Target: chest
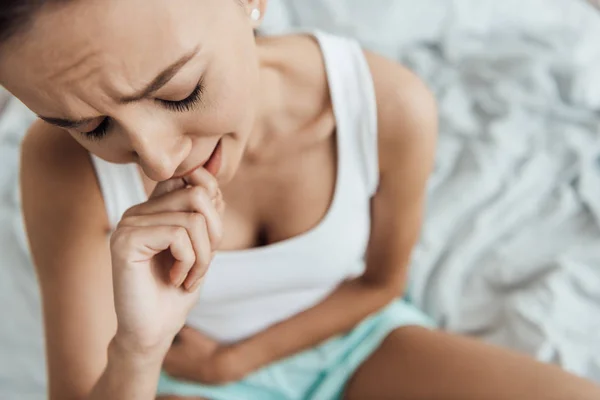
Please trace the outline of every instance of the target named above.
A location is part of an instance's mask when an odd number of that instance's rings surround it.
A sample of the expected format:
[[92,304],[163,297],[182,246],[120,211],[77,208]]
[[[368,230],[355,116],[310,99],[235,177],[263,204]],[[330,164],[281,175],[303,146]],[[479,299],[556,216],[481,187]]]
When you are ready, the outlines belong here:
[[303,234],[318,226],[328,213],[335,195],[337,179],[337,146],[335,134],[328,139],[290,155],[283,161],[264,168],[248,169],[222,190],[227,206],[223,220],[225,233],[221,245],[221,250],[228,251],[259,247],[283,241]]

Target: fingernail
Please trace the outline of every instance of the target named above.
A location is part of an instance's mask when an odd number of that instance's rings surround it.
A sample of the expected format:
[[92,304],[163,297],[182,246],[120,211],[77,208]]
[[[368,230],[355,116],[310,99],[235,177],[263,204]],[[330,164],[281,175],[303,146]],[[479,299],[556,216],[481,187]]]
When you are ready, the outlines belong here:
[[182,275],[178,280],[176,286],[177,287],[181,287],[183,284],[185,280],[186,276],[187,275],[183,274]]
[[199,286],[201,282],[201,279],[197,279],[193,284],[189,285],[188,291],[193,292],[197,291],[196,290]]

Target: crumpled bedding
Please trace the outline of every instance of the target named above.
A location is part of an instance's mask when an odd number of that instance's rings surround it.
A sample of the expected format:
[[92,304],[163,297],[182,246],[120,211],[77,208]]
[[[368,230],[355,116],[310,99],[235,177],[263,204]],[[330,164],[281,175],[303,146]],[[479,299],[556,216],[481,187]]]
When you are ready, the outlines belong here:
[[[366,47],[406,63],[430,85],[439,100],[441,127],[436,167],[431,181],[425,226],[412,262],[410,292],[414,301],[436,319],[443,328],[522,351],[600,382],[600,223],[600,43],[600,16],[586,2],[573,0],[421,0],[417,2],[405,0],[272,0],[263,31],[274,34],[301,27],[322,29],[359,38]],[[0,316],[0,399],[43,399],[45,385],[39,299],[19,217],[17,189],[18,142],[33,116],[13,99],[0,116]]]
[[[436,169],[431,182],[428,210],[423,234],[414,256],[411,275],[411,297],[447,330],[467,334],[532,354],[540,360],[558,363],[567,369],[600,382],[600,342],[597,337],[600,326],[600,137],[598,133],[600,102],[600,73],[599,16],[588,3],[570,0],[512,0],[500,2],[489,0],[427,0],[416,3],[402,0],[350,1],[305,1],[301,5],[290,0],[282,12],[293,23],[324,29],[334,24],[337,32],[358,37],[369,48],[404,62],[426,80],[439,99],[441,129]],[[286,30],[286,26],[272,24],[272,31]]]

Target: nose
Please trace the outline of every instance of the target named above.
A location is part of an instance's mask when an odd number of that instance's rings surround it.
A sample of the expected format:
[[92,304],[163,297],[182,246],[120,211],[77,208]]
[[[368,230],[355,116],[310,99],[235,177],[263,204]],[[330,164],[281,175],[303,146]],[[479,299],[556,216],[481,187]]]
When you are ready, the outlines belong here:
[[172,177],[177,169],[187,157],[191,149],[191,141],[184,135],[171,130],[166,130],[154,129],[151,131],[147,129],[143,131],[138,131],[130,134],[132,147],[138,162],[147,176],[154,181],[163,181]]

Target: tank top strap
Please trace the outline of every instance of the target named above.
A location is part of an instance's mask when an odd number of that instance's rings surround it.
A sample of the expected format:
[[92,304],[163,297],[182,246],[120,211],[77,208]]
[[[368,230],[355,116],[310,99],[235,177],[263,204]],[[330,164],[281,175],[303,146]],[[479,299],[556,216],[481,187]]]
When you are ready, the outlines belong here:
[[350,136],[338,139],[345,142],[342,148],[344,161],[340,164],[343,169],[356,169],[356,165],[348,164],[358,164],[361,176],[368,194],[372,196],[377,189],[379,182],[378,129],[376,97],[372,75],[363,50],[356,40],[332,35],[317,30],[314,35],[320,43],[327,71],[333,106],[337,117],[338,125],[338,133]]
[[125,211],[131,207],[145,201],[147,197],[144,189],[142,180],[137,167],[135,164],[112,164],[105,161],[94,155],[90,155],[95,168],[98,181],[104,200],[107,214],[111,228],[115,228]]

